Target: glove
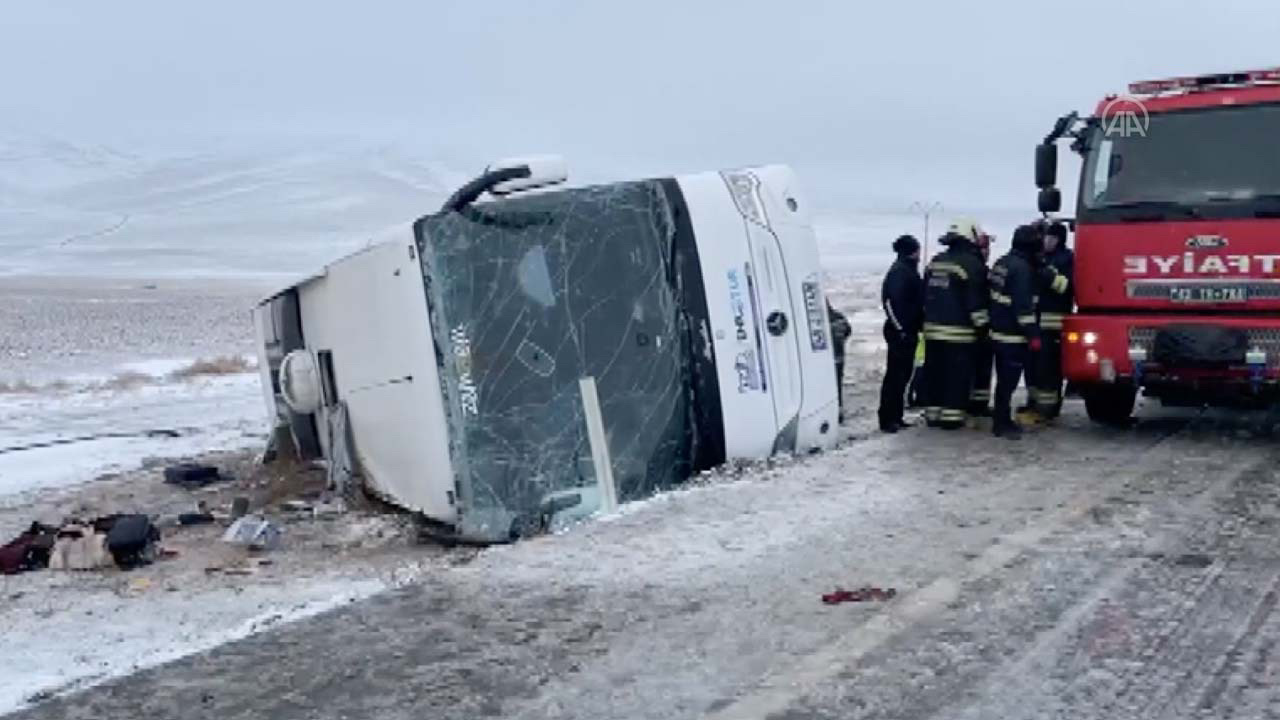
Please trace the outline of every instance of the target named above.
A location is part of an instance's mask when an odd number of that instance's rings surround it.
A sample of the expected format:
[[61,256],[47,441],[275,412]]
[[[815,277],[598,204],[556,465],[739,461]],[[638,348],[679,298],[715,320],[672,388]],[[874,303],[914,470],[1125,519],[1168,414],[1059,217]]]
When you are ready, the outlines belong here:
[[1040,352],[1042,349],[1042,343],[1041,338],[1037,336],[1029,339],[1029,347],[1032,352]]

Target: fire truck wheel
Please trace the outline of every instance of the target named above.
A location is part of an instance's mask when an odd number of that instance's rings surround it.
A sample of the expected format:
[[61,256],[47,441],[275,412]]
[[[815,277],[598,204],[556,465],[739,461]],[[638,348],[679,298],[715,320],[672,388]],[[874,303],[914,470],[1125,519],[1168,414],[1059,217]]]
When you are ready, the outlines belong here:
[[1137,391],[1135,387],[1123,385],[1093,385],[1080,387],[1089,419],[1102,424],[1123,426],[1129,423],[1135,406]]

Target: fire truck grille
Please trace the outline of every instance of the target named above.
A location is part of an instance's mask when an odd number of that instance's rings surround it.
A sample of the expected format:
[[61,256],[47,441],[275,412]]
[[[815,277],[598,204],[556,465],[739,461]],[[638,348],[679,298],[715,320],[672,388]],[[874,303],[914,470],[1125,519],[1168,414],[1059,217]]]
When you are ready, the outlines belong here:
[[[1259,349],[1267,352],[1268,366],[1273,367],[1280,367],[1280,329],[1264,328],[1247,328],[1250,349]],[[1159,329],[1155,327],[1130,327],[1129,332],[1130,346],[1145,349],[1150,357],[1152,353],[1156,335]]]
[[1147,281],[1129,281],[1126,288],[1128,297],[1134,299],[1146,299],[1169,300],[1172,288],[1217,287],[1243,287],[1249,299],[1280,299],[1280,281],[1264,281],[1226,282],[1219,280],[1207,281],[1166,280]]

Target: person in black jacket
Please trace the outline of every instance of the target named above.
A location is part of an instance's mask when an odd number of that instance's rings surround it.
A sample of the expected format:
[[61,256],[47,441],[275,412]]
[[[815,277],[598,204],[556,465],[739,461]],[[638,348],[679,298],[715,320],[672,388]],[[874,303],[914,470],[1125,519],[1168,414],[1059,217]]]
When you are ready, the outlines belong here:
[[846,343],[851,334],[851,327],[846,316],[837,310],[827,301],[827,310],[832,339],[832,346],[834,358],[838,401],[838,422],[844,423],[843,384],[844,369],[846,356]]
[[982,231],[972,220],[954,222],[940,241],[947,249],[935,257],[926,268],[924,281],[925,313],[923,333],[926,341],[925,363],[926,383],[926,422],[931,426],[954,430],[963,427],[966,423],[975,373],[975,352],[978,339],[984,336],[989,322],[987,277],[988,269],[977,244]]
[[1010,252],[997,261],[990,274],[990,300],[991,337],[995,349],[997,377],[993,418],[993,435],[1016,440],[1021,437],[1021,428],[1012,418],[1012,398],[1029,359],[1029,352],[1039,352],[1041,348],[1040,330],[1037,324],[1034,297],[1039,279],[1043,240],[1042,233],[1030,225],[1022,225],[1015,231]]
[[903,235],[896,239],[892,246],[897,258],[885,276],[882,286],[882,304],[886,317],[883,333],[888,346],[885,372],[881,390],[878,415],[881,432],[892,433],[910,426],[903,417],[906,388],[911,379],[919,335],[923,322],[923,296],[921,280],[917,267],[920,259],[920,244],[912,235]]

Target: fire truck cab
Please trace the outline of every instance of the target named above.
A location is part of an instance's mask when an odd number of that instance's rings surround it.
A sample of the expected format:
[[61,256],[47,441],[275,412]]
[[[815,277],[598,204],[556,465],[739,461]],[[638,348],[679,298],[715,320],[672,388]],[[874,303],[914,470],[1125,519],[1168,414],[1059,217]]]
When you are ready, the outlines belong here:
[[1280,377],[1280,141],[1280,72],[1279,68],[1134,83],[1126,95],[1105,97],[1087,119],[1073,113],[1062,118],[1035,152],[1040,211],[1048,215],[1060,210],[1061,195],[1056,186],[1057,140],[1068,137],[1083,160],[1075,215],[1075,297],[1078,310],[1063,323],[1063,364],[1065,377],[1079,387],[1091,419],[1115,424],[1129,420],[1139,391],[1168,405],[1223,405],[1264,406],[1275,401]]

